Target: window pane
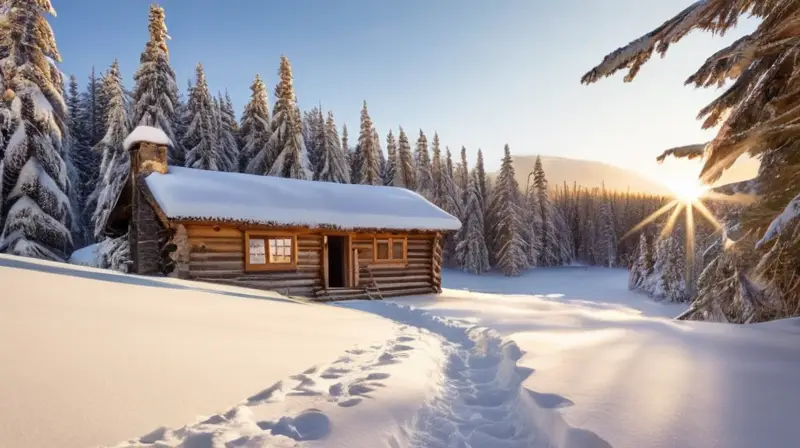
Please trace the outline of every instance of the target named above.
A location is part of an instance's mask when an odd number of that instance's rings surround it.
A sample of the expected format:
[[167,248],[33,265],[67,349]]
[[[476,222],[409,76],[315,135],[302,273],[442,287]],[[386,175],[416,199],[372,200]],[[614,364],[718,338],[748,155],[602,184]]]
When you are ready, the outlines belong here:
[[396,239],[394,240],[393,241],[393,249],[392,258],[396,260],[402,260],[403,258],[404,253],[403,248],[404,244],[402,239]]
[[384,239],[376,241],[376,248],[377,252],[376,255],[376,259],[381,260],[389,260],[389,241]]
[[249,239],[249,264],[265,264],[266,262],[265,239]]
[[270,241],[270,263],[292,263],[292,238],[272,238]]

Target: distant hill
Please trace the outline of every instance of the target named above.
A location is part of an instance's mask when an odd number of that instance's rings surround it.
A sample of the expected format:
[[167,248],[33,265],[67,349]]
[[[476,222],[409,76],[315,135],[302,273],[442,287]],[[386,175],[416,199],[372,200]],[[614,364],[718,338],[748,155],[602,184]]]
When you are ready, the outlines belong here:
[[[562,185],[565,181],[570,187],[575,181],[581,186],[589,188],[605,186],[608,190],[628,191],[664,195],[672,194],[668,188],[631,170],[595,161],[568,158],[553,156],[541,156],[542,163],[550,186]],[[514,156],[514,166],[518,182],[524,191],[528,174],[533,171],[536,155]]]
[[[542,155],[541,158],[550,186],[561,186],[565,181],[570,187],[575,181],[579,185],[587,188],[602,187],[604,183],[607,190],[627,191],[661,195],[671,195],[669,188],[632,170],[596,161]],[[758,162],[752,159],[743,159],[725,173],[714,185],[722,185],[726,183],[749,179],[754,176],[758,166]],[[514,156],[514,166],[518,182],[524,191],[528,173],[533,171],[536,155]]]

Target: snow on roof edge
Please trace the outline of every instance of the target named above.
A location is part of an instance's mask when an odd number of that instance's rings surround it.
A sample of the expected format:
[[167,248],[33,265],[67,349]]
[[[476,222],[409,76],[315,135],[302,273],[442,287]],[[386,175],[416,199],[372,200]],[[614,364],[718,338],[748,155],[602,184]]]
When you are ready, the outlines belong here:
[[126,138],[123,143],[124,150],[128,151],[137,143],[145,142],[154,143],[160,145],[172,146],[172,142],[166,134],[161,129],[149,126],[140,125],[135,128]]

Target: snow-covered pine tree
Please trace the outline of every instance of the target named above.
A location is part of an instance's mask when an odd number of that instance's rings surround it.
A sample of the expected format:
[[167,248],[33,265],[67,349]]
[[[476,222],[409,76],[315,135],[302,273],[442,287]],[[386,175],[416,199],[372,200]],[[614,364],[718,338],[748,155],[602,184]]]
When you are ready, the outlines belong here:
[[455,178],[454,165],[452,159],[452,154],[448,146],[446,149],[445,169],[450,178],[454,180],[455,183]]
[[539,266],[554,266],[558,264],[557,243],[553,221],[551,214],[551,204],[549,200],[549,185],[542,164],[540,156],[537,156],[534,167],[534,187],[538,196],[538,200],[541,212],[540,217],[542,225],[540,235],[540,253]]
[[373,137],[377,155],[379,163],[379,175],[381,179],[381,185],[383,185],[383,179],[385,175],[387,161],[382,149],[380,141],[380,137],[373,125]]
[[106,224],[109,216],[123,187],[128,180],[130,172],[130,158],[128,152],[124,150],[123,143],[130,131],[130,122],[125,105],[124,93],[118,64],[115,62],[103,80],[103,87],[104,93],[109,99],[109,113],[107,117],[108,128],[103,139],[94,147],[94,151],[102,155],[99,178],[93,194],[95,206],[92,217],[94,236],[98,241],[103,238]]
[[275,90],[276,101],[271,124],[272,134],[268,144],[267,165],[269,169],[268,175],[306,180],[312,180],[313,175],[302,133],[302,124],[293,85],[293,77],[290,63],[288,58],[282,54],[279,72],[280,80]]
[[4,140],[0,149],[0,227],[0,251],[13,254],[62,261],[72,252],[72,207],[68,196],[70,188],[63,137],[67,132],[65,122],[67,109],[63,96],[63,79],[53,61],[61,61],[52,30],[44,14],[56,14],[49,0],[5,0],[7,33],[0,63],[0,91],[4,92],[0,107],[2,112]]
[[368,112],[366,100],[364,101],[361,112],[361,122],[358,146],[361,162],[361,170],[360,183],[367,185],[382,185],[382,179],[380,173],[380,161],[378,155],[378,150],[375,145],[377,143],[374,136],[374,131],[372,122]]
[[319,107],[315,107],[311,111],[304,112],[303,125],[303,134],[307,149],[310,163],[314,172],[314,179],[318,179],[319,174],[322,168],[321,161],[321,154],[322,148],[325,143],[325,120]]
[[355,147],[348,152],[348,158],[350,166],[351,176],[351,182],[354,184],[360,184],[362,175],[363,167],[363,156],[358,142]]
[[409,141],[402,127],[400,127],[399,132],[397,154],[397,162],[394,186],[406,188],[412,190],[416,190],[417,186],[417,176]]
[[[460,156],[460,161],[455,170],[454,180],[462,193],[462,203],[467,204],[469,192],[468,189],[468,185],[470,173],[468,163],[466,147],[462,145]],[[485,200],[485,197],[481,198]]]
[[397,151],[397,144],[391,129],[387,136],[387,149],[388,157],[385,169],[383,175],[383,185],[387,186],[391,186],[395,185],[395,180],[397,169],[398,160]]
[[649,244],[645,232],[641,232],[638,245],[637,255],[630,270],[629,277],[629,289],[638,289],[642,287],[646,279],[652,274],[653,262]]
[[265,174],[268,169],[268,144],[271,134],[271,123],[266,87],[258,73],[251,86],[251,97],[244,110],[239,133],[242,144],[240,155],[240,168],[242,172],[253,174]]
[[97,76],[94,65],[90,74],[88,83],[85,90],[80,97],[80,120],[88,135],[87,143],[91,148],[95,145],[102,139],[105,132],[105,121],[108,106],[107,101],[102,94],[103,76]]
[[188,130],[190,124],[191,116],[188,106],[188,101],[192,96],[193,86],[190,79],[187,83],[186,95],[179,95],[178,102],[175,107],[175,121],[174,125],[175,139],[171,164],[177,166],[185,166],[185,158],[186,154],[185,149],[182,144]]
[[507,276],[518,276],[528,265],[527,247],[524,237],[522,210],[520,206],[521,195],[516,178],[509,146],[507,144],[504,149],[504,156],[494,189],[489,203],[488,212],[489,224],[492,228],[493,241],[491,243],[491,249],[495,254],[493,258],[496,262],[496,266]]
[[432,202],[439,207],[442,208],[445,201],[448,199],[445,190],[445,176],[443,170],[439,137],[438,136],[438,132],[436,132],[433,139],[432,146],[431,175],[431,194]]
[[599,221],[598,249],[597,252],[601,258],[597,261],[602,265],[610,268],[616,266],[617,252],[617,240],[614,219],[608,199],[605,196],[600,206]]
[[[175,106],[178,102],[179,92],[174,71],[170,65],[167,42],[169,38],[165,21],[165,10],[158,5],[152,4],[149,11],[149,40],[140,58],[140,65],[134,76],[135,87],[133,93],[133,124],[138,125],[145,125],[159,128],[163,130],[170,140],[174,143],[176,139],[173,127],[176,118],[175,111]],[[170,145],[169,163],[172,163],[181,159],[174,154],[176,145]]]
[[239,172],[239,148],[236,136],[238,132],[238,127],[234,109],[227,91],[224,96],[220,94],[218,98],[219,105],[219,118],[220,118],[218,134],[220,151],[224,155],[225,163],[224,171]]
[[329,111],[325,126],[325,138],[320,155],[320,159],[321,169],[317,180],[323,181],[341,183],[350,183],[350,177],[349,166],[346,155],[343,151],[332,111]]
[[181,144],[186,150],[186,166],[192,168],[215,171],[219,171],[223,165],[223,161],[220,156],[219,142],[215,133],[215,122],[213,101],[209,92],[202,65],[198,63],[196,67],[196,77],[192,94],[187,104],[189,119],[189,126]]
[[539,260],[539,256],[542,226],[540,212],[540,207],[538,201],[538,195],[534,188],[529,188],[527,192],[527,196],[523,198],[524,202],[525,226],[525,237],[527,244],[527,252],[529,265],[533,267],[538,265]]
[[481,149],[479,148],[477,153],[477,157],[475,169],[478,177],[480,193],[485,203],[487,202],[489,195],[490,190],[488,180],[486,174],[483,155]]
[[647,281],[645,288],[653,297],[668,300],[672,302],[681,302],[687,299],[684,292],[684,281],[683,277],[685,272],[684,262],[680,245],[673,234],[668,234],[657,242],[653,273]]
[[433,181],[431,171],[431,164],[430,155],[428,151],[428,143],[426,135],[421,129],[414,154],[414,164],[417,177],[417,192],[429,200],[433,200]]
[[99,161],[90,145],[91,136],[83,119],[83,113],[77,78],[72,74],[69,79],[69,84],[66,101],[68,114],[69,142],[69,151],[77,173],[77,178],[73,185],[76,199],[73,203],[74,219],[81,231],[79,236],[73,236],[76,247],[82,247],[85,243],[94,241],[91,220],[91,212],[87,206],[87,202],[97,180],[99,169]]
[[462,270],[475,274],[482,274],[490,269],[489,260],[489,253],[484,236],[483,207],[481,203],[477,176],[474,172],[469,176],[468,188],[469,192],[465,215],[467,220],[462,221],[462,235],[455,248],[455,257]]

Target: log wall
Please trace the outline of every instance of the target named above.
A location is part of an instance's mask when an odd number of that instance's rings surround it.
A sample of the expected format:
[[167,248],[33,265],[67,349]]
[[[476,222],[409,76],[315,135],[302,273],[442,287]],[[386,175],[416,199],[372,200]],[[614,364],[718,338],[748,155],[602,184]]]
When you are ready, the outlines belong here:
[[[271,290],[284,294],[312,297],[324,287],[322,260],[323,248],[323,233],[302,233],[297,236],[298,250],[298,262],[296,270],[245,272],[245,240],[243,231],[233,227],[213,227],[209,225],[186,224],[189,250],[188,278],[192,279],[252,288]],[[372,287],[373,277],[383,297],[430,293],[436,291],[440,283],[441,270],[435,267],[435,234],[420,234],[408,235],[408,251],[407,264],[385,264],[373,262],[373,236],[365,234],[352,234],[352,250],[358,249],[359,257],[358,288]]]
[[356,234],[353,238],[352,248],[358,250],[359,265],[360,271],[358,288],[365,288],[373,285],[366,267],[368,267],[383,297],[431,293],[434,289],[433,267],[432,262],[433,258],[434,234],[408,235],[408,253],[407,264],[387,264],[373,263],[373,237],[369,235],[362,235]]
[[189,278],[252,288],[271,290],[290,295],[312,296],[315,289],[322,287],[323,283],[321,266],[322,236],[318,234],[298,234],[298,262],[296,270],[286,271],[271,271],[245,272],[244,231],[231,227],[221,227],[217,230],[210,226],[194,225],[187,225],[190,252],[189,271]]

